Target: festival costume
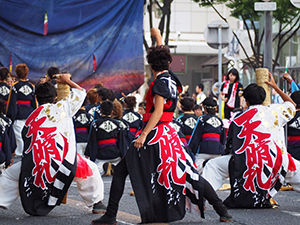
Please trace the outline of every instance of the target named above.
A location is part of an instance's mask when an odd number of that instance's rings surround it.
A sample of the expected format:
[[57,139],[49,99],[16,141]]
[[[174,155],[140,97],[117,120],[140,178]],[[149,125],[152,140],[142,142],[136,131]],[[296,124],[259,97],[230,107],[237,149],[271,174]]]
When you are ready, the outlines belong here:
[[[281,105],[277,104],[273,104],[266,106],[259,105],[251,106],[241,114],[235,117],[230,126],[226,146],[226,151],[232,152],[232,155],[225,155],[208,161],[203,171],[203,177],[209,181],[215,190],[221,187],[223,179],[230,174],[231,194],[224,202],[226,206],[234,208],[251,208],[272,207],[268,199],[275,195],[285,180],[295,186],[295,190],[299,191],[300,177],[299,169],[300,163],[288,156],[284,140],[284,135],[283,126],[294,116],[295,108],[293,104],[289,102],[285,102]],[[228,162],[229,164],[229,172],[228,169]]]
[[6,128],[7,132],[7,134],[10,140],[10,144],[11,152],[13,153],[17,146],[16,145],[15,135],[14,132],[12,124],[12,121],[7,117],[3,114],[0,114],[0,125]]
[[214,115],[204,115],[199,117],[191,138],[189,142],[189,146],[191,150],[195,155],[197,168],[198,172],[201,173],[202,171],[204,161],[213,158],[220,156],[224,153],[225,135],[225,131],[223,125],[223,123],[221,119]]
[[97,167],[94,163],[76,154],[76,146],[73,122],[72,117],[80,107],[85,97],[85,90],[72,89],[71,95],[55,104],[44,104],[34,111],[27,119],[23,130],[24,146],[25,144],[22,161],[17,163],[6,169],[0,177],[0,207],[8,208],[20,194],[23,207],[26,212],[31,215],[47,215],[55,206],[60,204],[68,188],[73,180],[77,182],[77,187],[80,194],[87,205],[91,206],[103,199],[103,183]]
[[8,103],[8,99],[10,90],[10,86],[5,82],[0,82],[0,98],[4,100],[5,100],[6,104]]
[[99,107],[99,103],[95,104],[89,104],[86,106],[85,107],[86,111],[93,117],[96,109],[97,107],[98,105]]
[[127,110],[129,109],[125,110],[124,109],[122,120],[124,120],[129,126],[130,131],[133,136],[135,136],[138,131],[143,128],[143,124],[142,115],[132,110]]
[[[203,218],[203,195],[212,204],[220,216],[228,212],[209,184],[197,172],[194,166],[191,157],[185,152],[181,142],[175,129],[171,127],[170,123],[173,118],[173,113],[176,107],[177,97],[176,91],[181,89],[181,85],[177,77],[166,72],[158,75],[151,84],[146,96],[146,112],[142,117],[146,124],[154,110],[154,95],[157,94],[165,98],[164,110],[163,114],[158,123],[148,135],[143,147],[137,150],[132,143],[125,156],[115,168],[110,194],[109,203],[106,213],[103,217],[106,218],[115,219],[118,208],[118,204],[123,193],[126,176],[129,174],[141,216],[142,223],[163,222],[168,222],[182,219],[184,217],[186,204],[185,197],[188,196],[193,204],[197,205],[201,212]],[[94,224],[101,224],[103,220],[101,219],[93,221]],[[205,187],[207,191],[203,191]]]
[[99,104],[94,110],[93,119],[96,120],[101,118],[102,117],[101,110],[100,111],[101,107],[101,104]]
[[188,143],[190,139],[198,119],[196,115],[195,114],[185,113],[184,114],[178,117],[177,120],[180,124],[181,125],[181,129],[180,129],[183,134],[184,134],[187,141]]
[[92,122],[91,127],[89,138],[86,150],[85,155],[89,157],[91,161],[96,162],[101,174],[103,174],[103,169],[102,167],[105,162],[115,161],[119,161],[121,156],[123,156],[125,151],[123,130],[121,127],[120,123],[116,120],[110,117],[106,116],[102,116],[101,118],[96,120]]
[[300,111],[297,111],[295,117],[291,120],[288,122],[287,127],[288,125],[287,132],[287,150],[295,159],[300,160]]
[[235,108],[240,108],[240,97],[242,93],[243,89],[243,85],[242,84],[238,82],[232,83],[228,80],[226,82],[222,84],[221,89],[222,94],[223,92],[224,97],[228,99],[229,100],[225,103],[224,110],[224,117],[228,119],[230,119],[230,112]]
[[13,122],[13,126],[17,147],[15,152],[17,156],[22,156],[23,149],[24,147],[21,133],[25,123],[25,121],[32,111],[37,108],[37,102],[34,93],[35,90],[33,85],[28,81],[18,81],[11,87],[8,100],[6,114]]
[[84,109],[79,109],[77,113],[73,116],[73,120],[75,131],[76,138],[76,142],[77,152],[81,155],[83,156],[86,148],[89,136],[90,125],[91,125],[92,120],[93,120],[91,115]]
[[11,163],[12,155],[11,140],[10,140],[8,135],[8,131],[4,126],[0,125],[0,175],[4,169],[8,167]]

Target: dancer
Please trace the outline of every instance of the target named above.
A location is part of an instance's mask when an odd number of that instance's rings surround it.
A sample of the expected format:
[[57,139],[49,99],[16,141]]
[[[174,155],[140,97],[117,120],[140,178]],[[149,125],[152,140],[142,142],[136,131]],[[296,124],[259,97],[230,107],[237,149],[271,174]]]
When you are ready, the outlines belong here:
[[92,122],[91,129],[86,150],[85,155],[89,157],[91,161],[95,162],[97,165],[101,175],[103,175],[106,171],[110,171],[110,167],[105,171],[103,168],[104,163],[119,163],[120,159],[124,152],[124,141],[123,130],[119,122],[115,119],[110,117],[113,109],[113,102],[109,100],[106,100],[101,103],[100,109],[102,117]]
[[178,122],[181,126],[180,130],[185,136],[187,142],[189,142],[190,139],[198,119],[196,115],[194,114],[193,109],[195,104],[193,99],[189,97],[185,97],[180,100],[181,111],[182,109],[183,113],[183,114],[178,117],[177,120]]
[[195,162],[197,166],[197,171],[201,174],[202,172],[203,164],[206,160],[221,156],[224,152],[225,137],[225,133],[222,120],[214,114],[216,114],[217,103],[212,97],[208,97],[202,102],[204,109],[205,115],[201,116],[198,120],[189,143],[190,150],[195,154],[196,161]]
[[22,161],[14,164],[5,170],[0,177],[0,206],[7,209],[20,195],[22,204],[25,211],[31,215],[47,215],[53,208],[61,203],[73,179],[77,182],[77,188],[87,206],[93,206],[93,213],[104,213],[105,207],[101,202],[104,194],[103,183],[97,167],[92,161],[82,158],[78,153],[76,157],[76,147],[74,129],[72,117],[79,109],[85,97],[85,90],[69,79],[69,74],[62,74],[56,81],[68,85],[73,89],[68,97],[54,104],[56,93],[54,86],[48,82],[36,86],[36,95],[40,105],[27,119],[22,133],[24,141],[24,149]]
[[300,160],[300,91],[296,91],[291,94],[292,101],[293,100],[296,104],[296,113],[294,118],[288,122],[287,127],[288,125],[287,132],[287,150],[295,159]]
[[293,185],[294,190],[300,191],[299,164],[300,163],[288,156],[284,139],[284,133],[283,126],[294,117],[295,111],[295,104],[289,96],[283,93],[281,89],[277,86],[271,73],[269,73],[270,80],[265,82],[278,92],[284,101],[284,104],[273,104],[266,106],[261,105],[265,98],[266,94],[263,88],[255,84],[248,85],[244,90],[243,95],[246,101],[248,108],[231,122],[226,145],[226,152],[230,154],[209,160],[203,170],[203,177],[208,180],[215,190],[221,187],[224,179],[230,176],[231,194],[224,202],[226,206],[234,208],[255,208],[272,207],[269,200],[275,195],[280,188],[284,180]]
[[19,81],[14,84],[11,88],[10,91],[6,110],[6,114],[13,122],[13,130],[14,130],[17,147],[14,154],[18,157],[22,157],[23,148],[24,148],[22,136],[21,134],[26,120],[32,111],[37,108],[37,102],[34,94],[35,88],[34,90],[34,85],[30,83],[27,79],[28,71],[29,71],[28,67],[24,64],[19,64],[16,66],[15,73],[17,74]]
[[[91,222],[95,225],[104,224],[117,224],[116,217],[119,202],[124,190],[125,180],[128,174],[129,174],[141,216],[142,223],[163,222],[168,222],[182,219],[185,214],[186,201],[185,200],[186,195],[198,206],[203,216],[203,197],[205,197],[214,208],[220,216],[220,221],[228,221],[232,219],[228,213],[226,208],[211,187],[197,172],[193,166],[193,162],[189,155],[184,151],[177,133],[169,124],[172,120],[177,101],[177,91],[181,92],[182,88],[178,79],[175,75],[168,72],[169,66],[172,60],[168,47],[162,46],[160,31],[156,28],[152,28],[151,33],[157,40],[157,47],[151,47],[148,51],[147,59],[155,76],[155,80],[152,82],[146,95],[146,112],[143,116],[143,120],[146,124],[140,135],[129,148],[125,156],[116,167],[111,186],[108,208],[104,216]],[[195,188],[197,191],[193,192]]]

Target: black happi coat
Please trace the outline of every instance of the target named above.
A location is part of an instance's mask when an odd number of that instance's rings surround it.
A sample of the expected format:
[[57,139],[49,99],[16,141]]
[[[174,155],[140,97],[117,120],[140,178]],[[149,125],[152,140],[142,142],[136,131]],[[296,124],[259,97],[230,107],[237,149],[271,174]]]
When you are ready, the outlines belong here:
[[35,90],[33,85],[28,81],[18,81],[11,87],[8,101],[7,106],[7,117],[8,117],[14,121],[15,120],[22,120],[27,119],[27,118],[33,110],[37,108],[37,102],[34,93]]
[[[200,153],[213,154],[223,154],[224,152],[225,136],[225,131],[223,125],[223,123],[221,119],[213,115],[204,115],[199,117],[191,138],[189,142],[189,146],[191,150],[194,154]],[[209,136],[204,139],[203,140],[203,135],[207,135]],[[217,138],[215,137],[219,137],[219,139]]]
[[84,109],[80,109],[73,117],[73,121],[75,130],[76,140],[77,143],[87,143],[88,141],[90,126],[92,122],[92,116]]
[[288,122],[288,133],[287,131],[288,137],[288,141],[287,150],[295,159],[300,160],[300,111],[297,111],[295,116],[292,120]]
[[105,116],[98,119],[91,124],[91,129],[87,147],[85,153],[86,156],[89,156],[91,161],[95,161],[97,159],[103,159],[101,160],[109,159],[113,159],[119,157],[123,155],[125,150],[123,129],[118,121],[110,117]]

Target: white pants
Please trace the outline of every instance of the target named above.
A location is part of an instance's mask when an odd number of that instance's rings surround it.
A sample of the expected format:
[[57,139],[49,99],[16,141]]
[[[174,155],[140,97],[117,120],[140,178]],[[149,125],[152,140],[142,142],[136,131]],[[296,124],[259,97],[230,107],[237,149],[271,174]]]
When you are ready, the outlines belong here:
[[195,155],[195,162],[197,166],[197,170],[199,174],[202,174],[203,170],[203,162],[206,160],[214,158],[221,156],[219,153],[219,155],[211,154],[200,153]]
[[121,158],[119,157],[114,159],[110,159],[104,160],[96,159],[95,162],[101,175],[104,175],[103,164],[106,163],[110,163],[114,165],[116,165],[120,162]]
[[22,156],[24,146],[22,136],[22,130],[25,124],[26,120],[26,119],[24,120],[15,120],[13,124],[13,128],[15,136],[16,142],[16,146],[17,144],[16,151],[15,149],[16,156]]
[[78,153],[83,157],[85,157],[84,154],[84,153],[86,149],[87,143],[83,142],[84,143],[78,143],[76,144],[77,152]]
[[231,157],[231,155],[225,155],[212,159],[208,161],[203,169],[202,177],[204,178],[210,183],[214,190],[218,190],[223,184],[224,180],[228,178],[229,176],[229,170],[228,165],[229,167],[229,161]]
[[[85,179],[75,177],[73,181],[77,182],[77,187],[78,191],[86,205],[89,207],[100,201],[104,199],[104,187],[102,179],[97,168],[96,164],[89,160],[85,159],[93,172],[93,175],[88,177]],[[19,186],[18,188],[21,165],[21,161],[14,164],[10,167],[5,170],[0,177],[0,207],[7,209],[19,196]]]
[[[223,155],[223,156],[209,160],[206,164],[203,170],[202,176],[209,182],[214,189],[214,190],[218,190],[223,184],[224,180],[228,178],[229,176],[229,161],[231,157],[231,155]],[[300,163],[298,160],[294,159],[295,164],[297,169],[294,172],[288,171],[286,175],[285,180],[287,183],[291,184],[294,190],[298,192],[300,192]]]

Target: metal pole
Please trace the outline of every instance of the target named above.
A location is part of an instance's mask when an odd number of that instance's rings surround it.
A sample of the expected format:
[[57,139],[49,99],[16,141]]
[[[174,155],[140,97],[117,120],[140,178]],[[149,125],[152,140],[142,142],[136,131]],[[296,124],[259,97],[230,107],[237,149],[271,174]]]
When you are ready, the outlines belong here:
[[[220,25],[218,29],[218,44],[219,42],[218,49],[218,82],[219,90],[221,89],[222,77],[222,52],[221,54],[222,46],[222,26]],[[219,113],[219,117],[222,118],[222,101],[219,93],[219,105],[218,109]]]
[[264,55],[264,68],[268,68],[269,72],[273,73],[272,72],[272,11],[265,11],[265,36]]

